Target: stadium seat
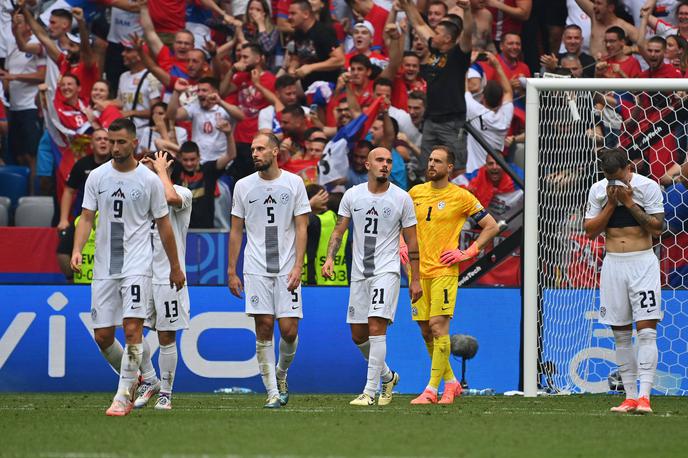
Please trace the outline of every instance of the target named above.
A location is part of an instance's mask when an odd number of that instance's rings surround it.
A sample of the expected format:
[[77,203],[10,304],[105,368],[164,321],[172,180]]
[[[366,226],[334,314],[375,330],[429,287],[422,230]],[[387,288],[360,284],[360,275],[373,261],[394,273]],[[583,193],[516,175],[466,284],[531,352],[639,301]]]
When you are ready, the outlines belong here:
[[3,206],[8,208],[9,209],[10,208],[12,203],[10,198],[5,196],[0,196],[0,207]]
[[5,165],[0,167],[0,173],[5,172],[18,174],[28,178],[30,174],[30,170],[27,166],[13,165]]
[[16,207],[19,198],[25,196],[28,190],[28,179],[27,177],[17,173],[0,171],[0,196],[5,196],[10,198],[13,207]]
[[29,204],[39,204],[47,206],[53,206],[53,198],[49,196],[26,196],[18,198],[18,205]]
[[20,227],[51,227],[54,209],[51,201],[49,205],[38,202],[29,202],[27,203],[21,203],[17,208],[15,212],[15,226]]
[[3,226],[7,226],[9,221],[9,207],[4,205],[0,204],[0,227]]

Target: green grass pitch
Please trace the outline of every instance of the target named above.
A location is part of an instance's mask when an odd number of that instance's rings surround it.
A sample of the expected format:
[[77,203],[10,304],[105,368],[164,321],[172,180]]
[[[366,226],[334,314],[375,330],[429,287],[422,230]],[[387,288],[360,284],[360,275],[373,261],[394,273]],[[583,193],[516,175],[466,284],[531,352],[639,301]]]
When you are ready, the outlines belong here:
[[279,410],[268,411],[261,408],[264,399],[262,395],[222,395],[179,393],[174,399],[174,411],[158,412],[150,406],[123,418],[110,418],[103,415],[110,401],[110,393],[30,394],[0,394],[0,456],[103,458],[126,456],[201,457],[237,456],[260,457],[349,457],[474,456],[497,457],[636,457],[685,457],[688,434],[688,398],[653,397],[654,416],[614,415],[607,411],[622,398],[599,395],[545,397],[531,399],[497,396],[460,398],[451,406],[410,406],[411,396],[396,396],[389,407],[355,408],[347,405],[354,395],[314,395],[292,394],[289,405]]

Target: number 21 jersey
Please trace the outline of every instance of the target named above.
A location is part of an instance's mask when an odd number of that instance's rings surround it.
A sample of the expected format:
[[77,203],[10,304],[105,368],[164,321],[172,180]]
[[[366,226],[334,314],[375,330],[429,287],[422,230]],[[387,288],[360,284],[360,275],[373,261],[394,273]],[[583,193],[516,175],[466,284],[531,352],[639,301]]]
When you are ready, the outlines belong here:
[[283,170],[279,177],[270,181],[262,179],[257,172],[236,182],[232,204],[232,215],[244,219],[247,236],[247,240],[244,256],[244,273],[266,276],[280,276],[287,275],[294,265],[295,257],[295,216],[306,214],[311,211],[303,180],[298,176]]

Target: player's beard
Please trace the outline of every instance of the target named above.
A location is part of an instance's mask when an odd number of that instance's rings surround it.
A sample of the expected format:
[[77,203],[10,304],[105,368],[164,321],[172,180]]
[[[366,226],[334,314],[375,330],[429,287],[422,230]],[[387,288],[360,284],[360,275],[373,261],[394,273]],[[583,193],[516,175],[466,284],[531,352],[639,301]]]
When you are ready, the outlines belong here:
[[122,164],[128,161],[132,154],[131,153],[121,156],[113,156],[114,161],[119,164]]
[[388,181],[388,177],[386,176],[378,176],[377,178],[376,176],[376,180],[379,184],[383,184],[387,182]]
[[254,161],[254,167],[256,171],[264,171],[269,169],[272,164],[273,161],[271,160],[266,160],[268,161],[264,161],[259,165],[257,165]]
[[434,175],[430,175],[429,170],[426,174],[426,181],[440,181],[446,177],[447,175],[446,173],[442,173],[435,170]]

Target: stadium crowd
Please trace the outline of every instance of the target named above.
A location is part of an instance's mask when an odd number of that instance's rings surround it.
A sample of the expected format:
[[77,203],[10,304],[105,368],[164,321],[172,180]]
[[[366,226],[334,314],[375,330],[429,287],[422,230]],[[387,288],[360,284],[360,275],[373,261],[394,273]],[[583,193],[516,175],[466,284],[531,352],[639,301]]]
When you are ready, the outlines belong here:
[[[6,111],[0,126],[3,143],[2,162],[30,167],[29,194],[55,196],[54,225],[60,230],[66,263],[71,252],[70,235],[88,173],[108,158],[107,126],[117,117],[129,117],[136,123],[140,155],[165,148],[177,157],[173,181],[192,190],[193,197],[191,229],[228,228],[233,183],[253,172],[250,144],[257,132],[274,132],[281,141],[280,167],[304,178],[313,210],[311,243],[317,252],[321,229],[330,228],[343,191],[366,180],[365,157],[372,148],[383,145],[393,151],[392,182],[406,190],[423,181],[430,147],[443,143],[457,153],[454,182],[470,189],[498,220],[510,217],[522,204],[522,193],[514,181],[462,127],[469,122],[493,151],[500,152],[516,171],[523,165],[525,78],[546,72],[577,78],[688,77],[688,1],[665,0],[337,0],[1,0],[0,9],[1,110]],[[641,132],[653,115],[645,109],[645,120],[633,113],[640,106],[611,95],[601,95],[599,132],[592,132],[605,147],[623,130]],[[652,176],[668,186],[680,172],[678,148],[661,147],[643,151]],[[675,131],[677,145],[685,143],[686,135]],[[463,52],[462,39],[470,40],[470,52]]]

